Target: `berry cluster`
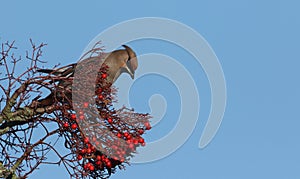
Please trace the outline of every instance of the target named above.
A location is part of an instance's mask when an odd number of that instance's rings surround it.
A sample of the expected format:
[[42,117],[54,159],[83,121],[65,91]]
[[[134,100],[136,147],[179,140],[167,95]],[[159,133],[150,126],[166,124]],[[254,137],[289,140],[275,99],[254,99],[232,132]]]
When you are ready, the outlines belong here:
[[132,109],[128,109],[124,107],[118,110],[113,108],[113,102],[115,102],[115,95],[116,91],[110,84],[105,81],[108,75],[107,72],[107,68],[102,68],[98,73],[97,83],[94,98],[94,103],[89,100],[87,100],[77,105],[76,112],[74,109],[70,110],[63,108],[60,119],[61,130],[66,139],[65,146],[71,150],[74,155],[73,161],[74,159],[82,169],[74,173],[74,177],[85,176],[89,176],[93,178],[105,178],[115,172],[116,168],[123,169],[124,167],[124,163],[129,163],[130,158],[136,152],[136,148],[140,146],[145,146],[146,142],[142,136],[146,130],[150,130],[151,126],[149,122],[150,116],[146,114],[135,113]]

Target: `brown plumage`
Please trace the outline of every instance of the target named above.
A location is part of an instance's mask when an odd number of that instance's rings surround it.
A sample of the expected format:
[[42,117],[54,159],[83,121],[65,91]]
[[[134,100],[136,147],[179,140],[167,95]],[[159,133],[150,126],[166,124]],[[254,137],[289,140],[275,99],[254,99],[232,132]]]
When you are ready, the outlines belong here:
[[[129,46],[123,45],[124,49],[116,50],[110,53],[104,55],[104,59],[99,59],[103,57],[103,56],[90,57],[83,60],[84,61],[88,61],[99,60],[99,62],[104,61],[102,65],[106,65],[108,68],[106,82],[109,84],[113,84],[118,78],[122,73],[128,73],[134,80],[134,75],[136,68],[137,70],[138,64],[136,54]],[[70,65],[55,69],[39,69],[38,72],[50,74],[55,76],[64,77],[67,79],[54,81],[52,82],[58,82],[57,87],[63,89],[65,97],[71,99],[71,93],[67,91],[71,91],[72,81],[68,80],[69,77],[73,77],[77,64],[75,63]],[[50,105],[54,103],[55,96],[57,100],[63,99],[60,94],[59,94],[54,91],[45,98],[39,100],[38,106],[42,106],[44,107]]]

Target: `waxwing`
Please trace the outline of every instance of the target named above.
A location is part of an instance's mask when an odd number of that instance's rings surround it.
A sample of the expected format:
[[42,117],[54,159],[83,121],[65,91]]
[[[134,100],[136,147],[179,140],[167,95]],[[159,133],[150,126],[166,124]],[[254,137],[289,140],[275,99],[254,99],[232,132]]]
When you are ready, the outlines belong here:
[[[99,62],[103,62],[102,66],[103,65],[107,65],[108,68],[106,80],[107,84],[113,84],[118,78],[122,73],[128,73],[133,80],[136,68],[137,70],[138,64],[136,54],[131,48],[126,45],[123,45],[124,49],[117,50],[107,53],[103,56],[90,57],[82,60],[83,61],[95,60],[99,60]],[[67,77],[66,80],[58,80],[52,82],[58,82],[57,87],[60,88],[71,89],[72,83],[67,78],[73,77],[76,69],[77,63],[76,63],[55,69],[38,69],[37,71],[39,72],[61,77]],[[39,106],[45,106],[50,105],[54,102],[54,98],[53,92],[45,98],[39,100],[40,104]],[[71,94],[66,94],[66,96],[71,97]]]

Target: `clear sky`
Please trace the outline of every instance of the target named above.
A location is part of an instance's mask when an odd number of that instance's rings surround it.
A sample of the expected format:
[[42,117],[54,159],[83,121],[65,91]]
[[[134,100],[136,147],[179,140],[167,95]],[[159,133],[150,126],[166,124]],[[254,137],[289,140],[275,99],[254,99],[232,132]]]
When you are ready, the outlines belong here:
[[[68,64],[76,61],[89,42],[102,31],[111,26],[126,20],[143,17],[160,17],[173,19],[189,26],[195,30],[205,38],[216,54],[223,68],[227,89],[227,105],[222,124],[217,134],[210,144],[202,150],[198,148],[199,140],[210,111],[210,87],[206,74],[201,67],[190,54],[176,46],[166,42],[157,40],[141,40],[130,43],[133,49],[140,55],[148,53],[158,53],[170,56],[186,67],[191,74],[197,86],[201,102],[199,119],[195,129],[186,143],[174,153],[160,160],[141,164],[134,164],[127,167],[126,171],[119,171],[110,178],[115,179],[133,179],[138,178],[151,179],[155,178],[190,179],[198,178],[213,179],[254,179],[266,178],[279,179],[285,178],[292,179],[300,177],[300,120],[299,116],[300,90],[299,75],[300,57],[299,53],[300,49],[300,23],[299,2],[295,0],[264,0],[190,1],[165,0],[139,1],[135,0],[121,1],[36,1],[30,0],[17,2],[7,1],[0,1],[1,14],[0,33],[1,40],[16,40],[16,44],[21,51],[29,48],[29,37],[38,42],[49,43],[44,52],[44,59],[48,61],[47,66],[51,67],[57,63]],[[158,124],[147,135],[146,139],[152,142],[165,136],[175,125],[180,111],[180,92],[170,80],[158,75],[148,75],[136,80],[129,94],[132,107],[141,112],[151,112],[147,102],[150,96],[157,93],[164,96],[167,106],[166,113]],[[45,166],[30,176],[31,179],[46,178],[68,178],[64,170],[54,166]],[[121,79],[130,79],[125,74]]]

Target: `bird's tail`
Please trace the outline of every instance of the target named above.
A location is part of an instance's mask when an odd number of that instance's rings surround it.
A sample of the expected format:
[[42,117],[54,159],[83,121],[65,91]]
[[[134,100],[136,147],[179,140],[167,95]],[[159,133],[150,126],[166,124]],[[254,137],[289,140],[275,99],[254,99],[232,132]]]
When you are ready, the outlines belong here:
[[51,69],[38,69],[37,72],[45,73],[49,74],[53,72],[53,70]]

